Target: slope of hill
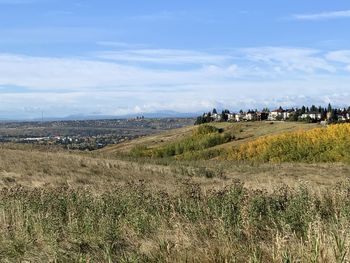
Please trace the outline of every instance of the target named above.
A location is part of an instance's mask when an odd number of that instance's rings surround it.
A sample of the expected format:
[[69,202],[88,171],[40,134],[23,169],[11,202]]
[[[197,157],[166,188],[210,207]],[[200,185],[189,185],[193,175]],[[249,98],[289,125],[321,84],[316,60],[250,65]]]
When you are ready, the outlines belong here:
[[265,137],[261,137],[253,141],[248,142],[232,149],[228,154],[228,159],[239,160],[277,161],[281,162],[350,162],[350,124],[338,124],[326,127],[316,128],[311,130],[290,132],[276,135],[272,135]]
[[[209,159],[214,158],[222,154],[222,152],[245,143],[252,141],[262,136],[278,134],[287,132],[305,130],[316,128],[318,124],[310,124],[291,122],[245,122],[243,123],[211,123],[212,126],[223,131],[223,134],[230,135],[230,139],[224,140],[219,143],[213,144],[208,147],[194,148],[187,153],[185,152],[177,153],[170,155],[181,159]],[[149,136],[126,142],[118,145],[107,147],[99,151],[101,154],[112,155],[127,155],[136,149],[140,151],[143,149],[146,151],[140,153],[139,157],[152,155],[154,157],[169,157],[169,155],[146,154],[146,152],[159,152],[173,146],[179,145],[189,140],[198,126],[192,126],[174,130],[151,136]]]
[[350,185],[343,181],[350,172],[350,166],[343,164],[282,164],[266,163],[254,164],[223,160],[203,161],[179,161],[172,159],[164,165],[159,165],[151,159],[120,160],[116,158],[103,158],[100,153],[82,153],[33,147],[26,145],[0,145],[0,257],[3,262],[202,262],[291,262],[296,259],[311,263],[316,256],[327,262],[338,262],[350,248],[347,242],[350,218],[348,196]]

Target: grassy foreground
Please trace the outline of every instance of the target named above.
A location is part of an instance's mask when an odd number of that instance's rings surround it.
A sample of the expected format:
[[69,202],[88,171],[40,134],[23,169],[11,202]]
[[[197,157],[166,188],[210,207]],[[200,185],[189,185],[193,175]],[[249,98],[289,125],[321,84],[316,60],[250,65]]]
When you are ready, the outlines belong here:
[[25,261],[36,262],[340,262],[347,262],[349,254],[350,204],[349,200],[350,184],[342,184],[320,194],[314,194],[304,186],[294,189],[285,186],[277,188],[272,192],[248,190],[238,182],[219,191],[202,192],[197,184],[188,183],[182,185],[181,195],[170,195],[162,191],[150,191],[144,184],[140,183],[117,188],[97,196],[84,189],[72,189],[65,187],[50,189],[27,189],[19,187],[0,190],[0,256],[3,262]]

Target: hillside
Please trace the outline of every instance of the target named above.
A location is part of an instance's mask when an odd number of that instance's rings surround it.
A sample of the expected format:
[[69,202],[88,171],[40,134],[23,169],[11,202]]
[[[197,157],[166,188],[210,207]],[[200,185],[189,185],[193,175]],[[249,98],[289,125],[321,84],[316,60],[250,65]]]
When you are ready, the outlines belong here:
[[[312,244],[318,241],[324,262],[335,262],[345,250],[338,248],[339,242],[345,241],[350,219],[348,200],[349,184],[344,181],[350,171],[350,166],[343,164],[321,164],[283,163],[279,164],[267,163],[254,164],[223,160],[203,161],[178,161],[174,159],[162,163],[152,159],[121,160],[112,156],[105,158],[99,153],[83,153],[36,147],[28,145],[5,145],[0,148],[0,253],[3,262],[186,262],[215,262],[219,259],[223,262],[294,262],[283,259],[290,258],[299,258],[306,262],[311,262],[317,252]],[[281,245],[280,236],[289,236]],[[258,256],[261,261],[251,261]]]
[[[345,180],[350,172],[350,165],[337,163],[312,164],[298,163],[254,163],[231,160],[206,160],[186,161],[173,158],[119,158],[117,154],[102,152],[73,152],[55,148],[13,144],[2,144],[0,150],[0,241],[0,257],[3,262],[204,262],[290,262],[297,258],[305,262],[312,262],[316,255],[324,258],[324,262],[336,262],[350,247],[346,244],[339,248],[340,243],[347,239],[350,219],[348,196],[350,185]],[[236,132],[238,127],[218,123],[216,127],[194,132],[193,127],[169,132],[156,137],[139,139],[137,143],[147,142],[153,149],[180,141],[202,142],[214,138],[225,138],[225,132]],[[216,146],[226,148],[230,145],[246,140],[253,143],[251,134],[257,126],[246,123],[240,133],[248,137]],[[263,126],[255,135],[262,134],[273,127],[278,127],[279,132],[299,128],[286,123]],[[118,146],[127,151],[135,142]],[[313,126],[301,124],[300,128],[308,129]],[[288,235],[282,244],[280,239]]]
[[[209,147],[206,151],[219,151],[234,147],[238,147],[240,145],[254,140],[262,136],[271,135],[300,130],[308,130],[319,126],[316,124],[311,124],[292,122],[242,122],[240,123],[211,123],[210,125],[222,130],[226,133],[234,135],[235,138],[224,143],[219,144],[213,147]],[[185,139],[190,137],[193,132],[197,127],[195,126],[191,126],[179,129],[176,129],[155,135],[148,136],[116,145],[107,147],[99,151],[101,154],[108,155],[113,155],[128,154],[133,149],[140,147],[145,147],[149,149],[158,149],[166,146],[170,144],[175,144]]]
[[300,131],[288,132],[281,134],[265,136],[252,141],[248,142],[230,150],[228,154],[228,159],[235,160],[249,160],[284,162],[350,162],[350,124],[338,124],[325,127],[317,128],[306,131]]

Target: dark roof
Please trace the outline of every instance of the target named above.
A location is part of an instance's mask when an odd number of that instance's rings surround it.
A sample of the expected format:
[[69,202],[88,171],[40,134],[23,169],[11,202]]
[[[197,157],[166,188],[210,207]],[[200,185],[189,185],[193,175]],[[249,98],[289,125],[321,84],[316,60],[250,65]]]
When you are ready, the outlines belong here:
[[273,112],[285,112],[285,110],[281,109],[277,109],[275,110],[271,111]]

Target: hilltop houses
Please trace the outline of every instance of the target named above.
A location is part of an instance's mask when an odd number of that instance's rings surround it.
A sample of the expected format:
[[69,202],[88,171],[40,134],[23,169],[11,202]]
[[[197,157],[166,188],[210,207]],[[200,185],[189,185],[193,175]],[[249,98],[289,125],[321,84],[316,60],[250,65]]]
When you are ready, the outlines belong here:
[[294,109],[288,109],[284,110],[281,106],[279,109],[274,110],[270,112],[269,112],[267,120],[271,121],[275,121],[288,120],[295,111]]
[[317,107],[313,105],[310,109],[304,106],[302,108],[298,108],[284,109],[280,107],[271,111],[265,108],[261,111],[255,110],[251,110],[245,111],[241,110],[237,113],[231,112],[228,110],[223,110],[220,115],[215,109],[211,112],[206,113],[199,117],[197,119],[196,123],[217,122],[221,122],[225,121],[229,122],[256,121],[293,121],[316,122],[328,123],[341,122],[350,122],[350,107],[347,109],[333,109],[330,104],[327,108]]

